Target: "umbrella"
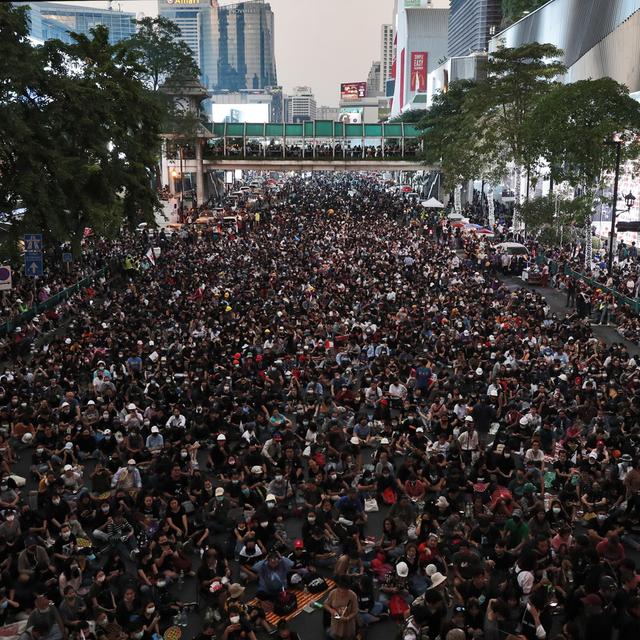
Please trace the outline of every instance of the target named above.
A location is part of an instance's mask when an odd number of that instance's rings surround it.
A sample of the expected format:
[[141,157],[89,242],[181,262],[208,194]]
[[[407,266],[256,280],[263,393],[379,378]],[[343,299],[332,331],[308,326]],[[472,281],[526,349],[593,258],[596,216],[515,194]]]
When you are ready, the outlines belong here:
[[464,226],[467,228],[472,229],[480,229],[482,228],[481,225],[474,223],[468,223]]
[[476,233],[486,235],[494,235],[494,232],[489,229],[485,228],[481,228],[476,231]]
[[447,216],[449,220],[462,220],[463,218],[464,217],[460,214],[456,212],[452,212],[454,213],[451,213]]
[[462,222],[458,221],[453,223],[452,224],[451,226],[455,228],[462,228],[466,225]]
[[435,208],[439,209],[444,208],[444,205],[434,197],[432,197],[425,201],[422,201],[422,206],[426,208]]
[[214,218],[213,217],[209,217],[203,216],[204,217],[199,217],[195,220],[196,224],[208,224],[213,222]]

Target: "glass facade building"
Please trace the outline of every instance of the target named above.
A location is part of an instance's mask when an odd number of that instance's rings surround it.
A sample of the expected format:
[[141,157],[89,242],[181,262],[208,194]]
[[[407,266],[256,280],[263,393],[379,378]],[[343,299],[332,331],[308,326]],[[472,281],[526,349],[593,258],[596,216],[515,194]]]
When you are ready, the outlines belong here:
[[490,38],[496,34],[502,18],[501,0],[451,0],[449,19],[448,40],[448,57],[468,56],[470,53],[487,51]]
[[222,5],[216,0],[158,0],[159,14],[176,22],[182,31],[182,38],[194,53],[194,57],[201,70],[201,82],[209,91],[226,91],[257,90],[277,86],[277,79],[274,46],[274,17],[269,3],[262,0],[253,0],[231,4]]
[[73,42],[69,33],[74,32],[89,35],[91,29],[99,25],[105,25],[109,30],[109,39],[112,44],[129,37],[135,33],[135,13],[97,9],[87,6],[64,5],[48,2],[24,2],[19,4],[30,5],[30,36],[36,40],[43,41],[56,38],[66,42]]

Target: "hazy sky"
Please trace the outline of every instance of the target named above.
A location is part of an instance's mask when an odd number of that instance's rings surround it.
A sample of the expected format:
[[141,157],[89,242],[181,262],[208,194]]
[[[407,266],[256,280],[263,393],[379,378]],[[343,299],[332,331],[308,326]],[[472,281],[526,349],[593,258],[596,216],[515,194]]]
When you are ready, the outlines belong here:
[[[309,85],[313,90],[319,105],[337,106],[339,99],[339,86],[341,82],[366,81],[371,63],[380,58],[380,28],[383,23],[391,23],[394,0],[269,0],[275,17],[275,40],[278,81],[287,91],[298,85]],[[115,0],[113,6],[120,5],[123,11],[143,12],[147,15],[157,15],[157,0]],[[85,4],[105,8],[108,2],[101,0],[69,0],[69,4]],[[224,0],[219,4],[231,4]]]

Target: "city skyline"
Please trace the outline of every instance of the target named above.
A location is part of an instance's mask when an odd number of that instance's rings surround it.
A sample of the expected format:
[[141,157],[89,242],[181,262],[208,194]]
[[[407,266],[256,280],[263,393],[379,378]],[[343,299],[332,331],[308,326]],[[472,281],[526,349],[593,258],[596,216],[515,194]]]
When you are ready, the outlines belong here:
[[[275,53],[279,83],[288,94],[297,86],[311,86],[318,104],[334,107],[338,105],[341,82],[366,82],[371,63],[380,59],[380,34],[381,24],[392,23],[394,0],[329,0],[264,0],[270,3],[275,19]],[[158,0],[121,0],[112,2],[113,8],[153,16],[158,14]],[[104,8],[109,4],[106,0],[61,0],[61,4],[83,5]],[[220,5],[233,3],[221,0]]]

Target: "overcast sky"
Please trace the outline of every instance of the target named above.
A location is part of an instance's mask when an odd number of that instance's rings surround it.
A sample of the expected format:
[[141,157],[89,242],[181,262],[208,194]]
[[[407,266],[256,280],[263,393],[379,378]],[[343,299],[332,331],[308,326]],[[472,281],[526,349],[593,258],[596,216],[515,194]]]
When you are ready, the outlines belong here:
[[[286,91],[297,85],[309,85],[313,90],[319,105],[337,106],[339,99],[339,86],[341,82],[366,81],[371,63],[380,58],[380,28],[382,24],[392,22],[394,0],[269,0],[275,16],[275,40],[278,81]],[[157,15],[157,0],[115,0],[112,5],[121,7],[123,11],[143,12],[147,15]],[[108,2],[102,0],[68,0],[68,4],[85,4],[105,8]],[[232,4],[224,0],[219,4]]]

